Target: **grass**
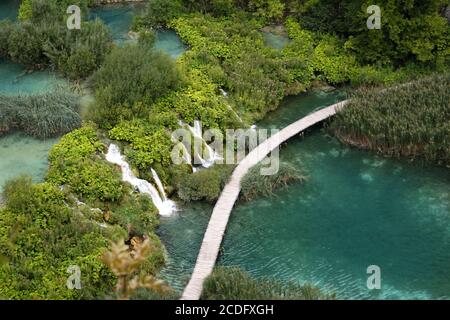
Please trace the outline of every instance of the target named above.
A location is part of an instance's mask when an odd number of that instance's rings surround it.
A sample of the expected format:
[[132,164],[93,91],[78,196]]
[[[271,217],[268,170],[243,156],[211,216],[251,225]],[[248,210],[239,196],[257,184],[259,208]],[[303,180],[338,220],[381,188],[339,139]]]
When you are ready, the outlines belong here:
[[203,300],[326,300],[335,299],[334,294],[327,294],[322,292],[317,288],[310,285],[300,285],[293,283],[289,283],[285,284],[273,279],[267,278],[262,278],[254,279],[242,269],[235,267],[216,267],[212,274],[206,279],[201,298]]
[[404,85],[391,88],[367,88],[357,91],[345,109],[336,116],[330,127],[339,139],[345,143],[394,157],[404,157],[412,159],[421,159],[442,165],[450,165],[450,74],[435,74]]
[[280,162],[279,171],[273,175],[261,175],[260,169],[263,168],[261,164],[251,168],[247,174],[244,177],[241,183],[241,199],[248,201],[261,196],[265,197],[269,197],[274,195],[275,190],[296,182],[304,182],[307,178],[303,175],[301,171],[296,168],[292,165],[286,162]]
[[11,96],[0,95],[0,135],[5,134],[13,130],[21,130],[33,137],[43,139],[54,137],[67,133],[81,126],[82,119],[79,113],[79,100],[77,96],[71,93],[59,89],[52,92],[43,94],[35,95]]

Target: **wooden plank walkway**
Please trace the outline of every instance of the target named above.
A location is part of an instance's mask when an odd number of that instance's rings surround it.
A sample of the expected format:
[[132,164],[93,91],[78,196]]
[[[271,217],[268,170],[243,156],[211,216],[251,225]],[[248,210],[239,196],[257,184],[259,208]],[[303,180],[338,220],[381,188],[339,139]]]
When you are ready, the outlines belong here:
[[181,300],[199,300],[202,291],[204,280],[212,273],[232,210],[241,190],[241,181],[249,169],[261,161],[282,143],[310,127],[334,115],[349,102],[346,100],[315,112],[291,124],[269,138],[252,150],[239,164],[234,171],[230,180],[223,190],[214,208],[206,231],[203,240],[193,273],[188,284],[185,289],[182,296]]

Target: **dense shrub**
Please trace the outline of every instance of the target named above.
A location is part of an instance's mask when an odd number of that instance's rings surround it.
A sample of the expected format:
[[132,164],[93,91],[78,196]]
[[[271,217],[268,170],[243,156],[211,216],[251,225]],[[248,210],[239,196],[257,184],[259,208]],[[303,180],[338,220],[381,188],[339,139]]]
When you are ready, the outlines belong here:
[[450,134],[450,93],[448,89],[450,85],[450,74],[422,78],[414,82],[381,90],[377,88],[358,91],[345,109],[337,115],[332,123],[331,128],[341,140],[357,146],[397,157],[422,158],[436,163],[449,165],[450,153],[450,143],[448,138]]
[[323,300],[334,299],[335,295],[326,294],[322,292],[317,288],[310,285],[300,285],[292,283],[285,284],[275,280],[267,278],[254,279],[246,272],[236,267],[216,267],[213,272],[205,281],[202,293],[201,299],[206,300]]
[[[103,229],[73,214],[65,204],[65,196],[58,188],[49,184],[32,184],[29,178],[19,178],[6,183],[4,190],[5,207],[0,210],[0,255],[5,258],[5,263],[0,264],[0,291],[5,298],[12,299],[67,299],[82,298],[86,299],[101,298],[112,290],[114,279],[107,267],[102,264],[99,258],[108,243],[107,238],[113,237],[109,229]],[[82,280],[82,290],[68,290],[66,284],[68,275],[67,268],[71,265],[77,265],[81,268]]]
[[61,139],[61,141],[52,148],[49,154],[49,160],[50,164],[47,181],[57,185],[68,185],[69,189],[83,199],[93,202],[97,200],[108,202],[115,202],[121,200],[125,192],[121,177],[120,171],[99,157],[98,153],[103,150],[103,145],[98,141],[95,129],[89,126],[85,126],[68,134]]
[[23,1],[19,14],[20,21],[13,24],[6,22],[2,22],[0,36],[1,43],[0,48],[0,56],[9,58],[15,62],[23,64],[30,68],[41,68],[45,66],[51,66],[70,78],[75,79],[85,78],[98,68],[111,49],[112,39],[108,28],[100,21],[83,22],[81,30],[68,30],[65,18],[68,5],[76,4],[86,9],[90,1],[85,0],[76,2],[55,0],[51,1],[35,0]]
[[401,65],[409,61],[427,62],[431,65],[443,65],[447,63],[450,55],[448,46],[450,35],[447,21],[439,15],[440,8],[446,4],[445,0],[412,1],[407,3],[399,0],[383,0],[376,3],[382,9],[382,30],[369,30],[366,26],[366,21],[369,16],[366,12],[366,8],[373,3],[366,0],[320,0],[305,4],[300,18],[302,25],[312,30],[330,33],[335,33],[349,40],[346,46],[356,53],[361,62],[376,64],[390,64]]
[[81,118],[79,114],[79,97],[76,96],[61,89],[54,92],[39,95],[19,96],[0,96],[0,135],[15,129],[23,130],[28,135],[39,138],[46,138],[55,137],[71,131],[81,126]]
[[130,45],[122,48],[117,48],[108,56],[103,65],[93,76],[93,82],[96,88],[96,102],[91,111],[91,115],[100,126],[108,128],[122,120],[130,120],[135,117],[141,117],[149,113],[148,106],[161,96],[177,88],[180,84],[180,75],[172,59],[167,55],[159,51],[151,50],[146,46]]
[[215,165],[214,167],[207,169],[203,169],[195,173],[185,173],[181,172],[178,177],[175,178],[175,182],[179,198],[187,202],[192,201],[205,200],[211,202],[213,202],[218,199],[223,188],[228,181],[234,167],[227,165]]
[[250,169],[248,173],[243,177],[241,184],[241,198],[245,201],[249,201],[259,196],[266,196],[266,197],[274,195],[275,190],[286,186],[292,183],[305,181],[306,177],[296,168],[287,162],[280,162],[279,170],[276,174],[270,175],[261,175],[261,170],[264,166],[260,164]]
[[[0,255],[2,259],[0,266],[0,290],[2,297],[9,299],[101,299],[113,296],[115,277],[101,259],[111,240],[127,239],[132,243],[147,237],[151,250],[137,271],[144,272],[148,275],[155,275],[164,264],[164,253],[162,244],[154,233],[157,222],[157,213],[148,198],[130,196],[121,204],[115,204],[111,211],[103,213],[103,220],[92,219],[93,213],[101,210],[91,208],[85,205],[70,207],[73,202],[59,187],[48,183],[32,184],[31,179],[25,177],[7,182],[4,189],[5,206],[0,209]],[[82,290],[68,290],[66,284],[68,276],[68,266],[79,265],[81,272]]]
[[112,39],[108,28],[99,20],[91,22],[83,23],[81,29],[70,32],[65,28],[55,28],[56,33],[52,39],[46,42],[43,47],[44,53],[50,60],[51,64],[62,73],[72,79],[77,79],[86,77],[98,69],[108,53],[110,52]]

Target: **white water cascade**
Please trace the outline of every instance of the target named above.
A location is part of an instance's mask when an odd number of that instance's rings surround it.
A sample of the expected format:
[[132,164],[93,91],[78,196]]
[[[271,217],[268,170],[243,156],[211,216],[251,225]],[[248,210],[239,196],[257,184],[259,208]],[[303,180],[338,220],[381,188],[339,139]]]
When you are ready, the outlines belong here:
[[147,181],[136,177],[132,171],[129,165],[121,154],[118,146],[114,144],[111,144],[106,155],[106,160],[112,163],[120,166],[122,171],[123,181],[130,183],[134,187],[141,193],[149,195],[161,216],[170,216],[176,209],[175,203],[172,201],[167,199],[161,181],[156,173],[152,168],[152,173],[156,183],[161,192],[161,195],[154,186]]
[[[215,162],[217,160],[222,159],[219,154],[214,151],[206,142],[203,138],[202,134],[202,130],[200,121],[196,120],[193,127],[180,121],[180,125],[187,127],[192,134],[195,142],[195,139],[201,140],[202,150],[196,150],[196,152],[193,157],[196,158],[201,162],[202,167],[207,168],[211,167]],[[204,159],[202,156],[202,152],[205,157]]]
[[152,167],[151,169],[152,175],[155,182],[158,188],[163,201],[163,202],[167,201],[167,196],[166,196],[164,188],[162,183],[159,177],[156,172]]

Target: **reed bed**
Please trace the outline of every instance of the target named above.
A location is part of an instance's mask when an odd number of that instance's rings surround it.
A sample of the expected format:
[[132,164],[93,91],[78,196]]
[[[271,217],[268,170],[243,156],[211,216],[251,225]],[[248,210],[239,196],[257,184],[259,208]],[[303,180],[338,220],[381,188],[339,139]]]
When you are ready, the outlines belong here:
[[412,159],[422,159],[442,165],[450,166],[450,74],[434,74],[411,83],[391,88],[367,88],[359,90],[352,96],[352,100],[342,112],[338,113],[330,127],[339,139],[344,142],[361,148],[375,151],[392,157],[406,157]]
[[54,137],[67,133],[81,126],[82,119],[79,113],[79,99],[75,94],[59,89],[52,92],[38,95],[28,95],[12,96],[0,95],[0,136],[14,130],[21,130],[33,137],[43,139]]

